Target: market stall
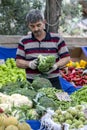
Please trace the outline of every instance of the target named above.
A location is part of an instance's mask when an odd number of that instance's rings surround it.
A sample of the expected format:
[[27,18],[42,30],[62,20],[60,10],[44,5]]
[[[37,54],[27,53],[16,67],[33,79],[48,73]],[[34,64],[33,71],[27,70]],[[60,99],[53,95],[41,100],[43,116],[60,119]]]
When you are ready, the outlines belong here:
[[[58,90],[54,88],[50,82],[45,78],[38,78],[34,80],[32,84],[26,81],[25,72],[23,69],[20,69],[16,67],[15,58],[18,41],[21,36],[0,36],[0,59],[1,63],[0,68],[0,104],[1,112],[0,117],[8,119],[9,124],[4,121],[0,122],[0,126],[2,127],[2,124],[10,130],[10,127],[12,130],[14,126],[16,130],[19,130],[20,124],[20,122],[23,123],[27,122],[31,128],[27,127],[27,124],[23,130],[28,129],[38,130],[40,127],[40,130],[62,130],[77,129],[79,130],[81,128],[85,130],[87,129],[87,111],[86,113],[87,107],[87,97],[86,99],[87,91],[87,72],[85,71],[87,68],[87,38],[82,38],[83,37],[76,38],[66,37],[67,44],[69,48],[71,57],[71,61],[66,66],[67,69],[61,70],[60,82],[62,86],[62,90]],[[9,121],[8,116],[10,119],[10,115],[12,121]],[[83,43],[82,45],[81,43],[81,38]],[[22,127],[25,124],[21,124]],[[15,120],[15,124],[13,120]]]

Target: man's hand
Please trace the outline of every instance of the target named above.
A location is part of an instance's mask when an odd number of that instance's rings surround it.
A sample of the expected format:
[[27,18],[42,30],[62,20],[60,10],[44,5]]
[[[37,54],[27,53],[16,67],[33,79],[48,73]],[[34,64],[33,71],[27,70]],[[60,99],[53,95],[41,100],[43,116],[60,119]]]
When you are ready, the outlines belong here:
[[51,69],[47,72],[45,73],[48,74],[49,74],[56,70],[58,67],[56,63],[55,63]]
[[36,59],[29,62],[29,69],[30,67],[33,71],[34,70],[38,67],[37,66],[38,59]]

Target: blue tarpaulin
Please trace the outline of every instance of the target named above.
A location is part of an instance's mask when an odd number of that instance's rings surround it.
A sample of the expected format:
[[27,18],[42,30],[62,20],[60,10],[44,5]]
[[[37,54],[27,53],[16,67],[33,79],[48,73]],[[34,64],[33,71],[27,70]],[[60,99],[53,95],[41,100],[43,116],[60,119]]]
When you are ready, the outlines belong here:
[[63,78],[61,77],[59,77],[59,80],[62,87],[62,91],[63,90],[69,94],[69,95],[81,88],[82,88],[82,86],[78,86],[78,87],[77,89],[74,85]]
[[8,58],[16,58],[16,54],[17,48],[10,48],[0,47],[0,59],[2,59],[6,60]]
[[26,124],[27,123],[31,126],[32,130],[39,130],[40,128],[40,126],[41,124],[39,120],[26,120]]

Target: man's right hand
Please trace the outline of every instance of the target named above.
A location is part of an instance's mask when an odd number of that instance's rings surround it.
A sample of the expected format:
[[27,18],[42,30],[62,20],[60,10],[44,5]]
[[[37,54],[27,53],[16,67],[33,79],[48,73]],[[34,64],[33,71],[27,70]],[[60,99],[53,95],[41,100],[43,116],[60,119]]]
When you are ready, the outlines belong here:
[[29,62],[29,69],[30,67],[33,71],[34,70],[38,67],[37,66],[38,59],[36,59]]

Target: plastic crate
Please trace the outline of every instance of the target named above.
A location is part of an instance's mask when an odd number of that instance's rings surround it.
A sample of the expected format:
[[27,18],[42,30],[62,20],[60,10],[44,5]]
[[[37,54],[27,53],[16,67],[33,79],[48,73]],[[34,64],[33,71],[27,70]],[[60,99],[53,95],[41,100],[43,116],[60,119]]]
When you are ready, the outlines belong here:
[[27,123],[31,126],[32,130],[39,130],[40,128],[40,126],[41,124],[39,120],[26,120],[26,124]]

